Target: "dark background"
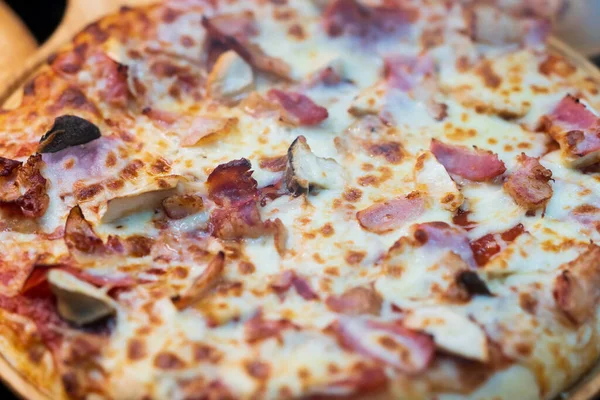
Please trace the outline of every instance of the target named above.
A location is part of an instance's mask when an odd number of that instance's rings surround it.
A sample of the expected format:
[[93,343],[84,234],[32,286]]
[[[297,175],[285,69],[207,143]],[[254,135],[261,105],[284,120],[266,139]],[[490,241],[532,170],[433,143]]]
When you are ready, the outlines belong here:
[[[66,0],[5,0],[20,16],[27,25],[36,38],[39,44],[43,43],[52,33],[59,24],[63,16],[66,4]],[[7,400],[16,400],[16,397],[0,383],[0,399]],[[593,60],[600,66],[600,55]],[[103,0],[94,0],[98,2]]]

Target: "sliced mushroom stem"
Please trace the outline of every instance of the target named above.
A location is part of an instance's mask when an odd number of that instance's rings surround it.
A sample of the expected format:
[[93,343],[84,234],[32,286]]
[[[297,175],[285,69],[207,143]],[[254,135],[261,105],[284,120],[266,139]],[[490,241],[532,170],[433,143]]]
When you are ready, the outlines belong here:
[[62,318],[78,326],[86,325],[100,320],[116,313],[116,304],[105,292],[86,282],[80,280],[71,274],[59,269],[53,269],[48,274],[48,280],[51,289],[57,299],[57,308],[59,313]]
[[345,184],[342,167],[333,159],[317,157],[312,151],[304,136],[298,136],[291,145],[288,150],[288,159],[286,167],[285,180],[286,186],[292,193],[297,194],[307,193],[319,189],[328,189],[343,188]]

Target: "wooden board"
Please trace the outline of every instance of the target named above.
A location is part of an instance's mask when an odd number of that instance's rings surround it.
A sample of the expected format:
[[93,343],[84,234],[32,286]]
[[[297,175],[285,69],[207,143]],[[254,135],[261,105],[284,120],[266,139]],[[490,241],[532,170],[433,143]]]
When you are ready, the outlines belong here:
[[[15,73],[7,77],[0,74],[0,105],[11,107],[17,106],[20,100],[22,85],[27,82],[44,63],[48,56],[66,42],[88,23],[117,9],[122,4],[137,5],[150,3],[154,0],[70,0],[63,20],[56,33],[37,52],[21,60],[22,67]],[[4,355],[0,354],[0,379],[9,387],[22,398],[30,400],[51,400],[50,396],[42,392],[18,371],[14,367]],[[558,398],[572,400],[591,400],[600,394],[600,361],[594,368],[568,391]],[[551,50],[564,56],[600,83],[600,70],[585,57],[561,41],[555,38],[551,38],[549,44]],[[17,29],[14,35],[22,35],[28,32]],[[14,37],[17,42],[19,37]]]

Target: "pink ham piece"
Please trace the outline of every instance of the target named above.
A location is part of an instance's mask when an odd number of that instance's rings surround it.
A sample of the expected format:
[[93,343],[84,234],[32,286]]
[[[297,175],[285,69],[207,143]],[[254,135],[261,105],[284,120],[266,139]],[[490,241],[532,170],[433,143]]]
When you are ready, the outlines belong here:
[[285,319],[271,320],[264,319],[261,311],[260,311],[244,324],[245,329],[245,337],[248,342],[252,343],[268,339],[272,337],[280,338],[282,331],[289,330],[295,330],[299,328],[290,321]]
[[552,172],[541,165],[538,158],[529,157],[522,153],[518,158],[518,165],[515,171],[509,176],[504,184],[504,188],[508,192],[518,205],[528,210],[533,210],[545,207],[552,196],[553,192],[552,187],[549,182],[552,177]]
[[570,95],[566,95],[549,115],[542,117],[540,125],[543,129],[559,143],[562,153],[568,157],[572,158],[571,164],[575,167],[583,167],[598,161],[600,155],[600,119],[576,98]]
[[470,180],[479,182],[488,181],[504,173],[507,170],[504,164],[495,153],[477,148],[471,149],[464,146],[447,144],[433,138],[430,146],[430,150],[449,173],[457,175]]
[[226,133],[233,129],[237,123],[237,119],[233,118],[224,118],[201,116],[195,116],[180,114],[152,108],[147,108],[143,110],[143,114],[149,118],[158,126],[162,128],[171,130],[181,135],[181,145],[184,147],[190,147],[195,145],[202,139],[213,134]]
[[435,67],[434,60],[428,56],[424,56],[414,57],[402,55],[394,55],[385,58],[385,77],[390,88],[394,88],[411,94],[414,99],[425,104],[430,115],[438,121],[444,119],[447,115],[447,105],[435,101],[434,96],[439,90],[435,75]]
[[453,227],[444,222],[428,222],[412,226],[414,239],[423,246],[430,246],[439,249],[448,249],[459,256],[473,269],[476,265],[470,245],[469,239],[465,230]]
[[580,325],[592,318],[600,300],[600,247],[595,245],[590,245],[588,249],[576,259],[561,266],[562,272],[555,280],[553,294],[558,310],[571,322],[576,325]]
[[320,299],[318,295],[312,288],[307,280],[301,276],[290,270],[286,270],[275,277],[270,286],[277,294],[282,295],[292,287],[293,287],[299,295],[308,301]]
[[405,197],[393,199],[382,203],[375,204],[363,210],[357,212],[356,216],[361,226],[368,231],[376,233],[383,233],[397,229],[406,223],[422,214],[425,210],[425,205],[424,200],[419,193],[412,193]]
[[296,126],[309,126],[316,125],[328,118],[328,111],[323,107],[316,104],[309,98],[302,94],[294,92],[286,92],[276,89],[271,89],[267,94],[268,99],[279,104],[282,108],[280,117],[283,121]]
[[[435,345],[431,336],[403,327],[400,321],[386,322],[380,322],[375,320],[358,317],[342,317],[331,327],[341,345],[347,349],[379,362],[386,364],[406,373],[415,374],[424,371],[432,361],[435,353]],[[384,341],[390,345],[383,346]]]
[[[258,32],[255,24],[254,15],[250,12],[246,12],[239,14],[225,14],[209,18],[202,16],[202,24],[211,40],[217,43],[217,49],[221,51],[229,49],[234,51],[248,63],[258,70],[269,73],[287,80],[291,80],[291,69],[289,65],[279,58],[269,56],[257,45],[250,42],[249,37],[256,35]],[[215,52],[210,49],[216,46],[209,46],[209,57],[216,59],[219,54],[210,54]]]
[[406,27],[417,18],[419,12],[415,9],[405,7],[398,3],[389,2],[384,5],[375,7],[370,7],[363,5],[358,0],[333,0],[323,13],[323,22],[325,30],[329,36],[335,37],[343,35],[347,35],[361,37],[367,37],[380,34],[387,34],[399,31]]
[[382,299],[376,291],[369,287],[362,287],[358,286],[347,290],[339,296],[329,296],[326,300],[326,304],[328,308],[335,312],[350,315],[370,314],[377,315],[380,313],[382,303]]
[[116,106],[122,107],[126,107],[129,95],[128,81],[128,67],[116,62],[103,52],[99,52],[94,55],[94,63],[100,76],[100,79],[103,80],[104,85],[104,89],[100,91],[100,96],[104,101]]

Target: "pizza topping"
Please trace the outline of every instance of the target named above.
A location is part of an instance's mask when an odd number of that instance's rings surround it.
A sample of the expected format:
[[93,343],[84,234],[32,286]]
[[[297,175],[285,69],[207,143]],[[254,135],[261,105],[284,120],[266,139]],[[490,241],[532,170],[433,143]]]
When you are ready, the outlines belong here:
[[551,26],[549,22],[541,19],[527,18],[520,18],[510,14],[501,11],[494,7],[486,5],[477,5],[470,8],[472,36],[475,40],[479,42],[497,45],[512,44],[523,44],[533,47],[537,47],[544,44],[550,32]]
[[235,52],[230,50],[224,53],[218,58],[209,75],[207,81],[207,92],[210,97],[216,100],[224,102],[227,104],[234,104],[240,100],[254,87],[254,78],[252,68]]
[[69,147],[85,144],[101,137],[101,133],[97,126],[85,119],[74,115],[64,115],[55,119],[54,123],[50,130],[44,134],[40,140],[38,148],[38,152],[43,153],[54,153],[65,149]]
[[587,250],[574,260],[560,267],[562,271],[555,280],[553,293],[556,305],[561,312],[565,315],[568,320],[577,325],[581,325],[593,316],[596,312],[596,308],[600,300],[600,247],[591,244]]
[[510,243],[525,231],[523,224],[519,224],[514,227],[506,231],[499,234],[487,234],[476,240],[472,241],[470,245],[473,252],[473,255],[478,266],[484,266],[495,254],[499,253],[502,248],[500,243]]
[[541,127],[546,131],[559,143],[562,152],[568,165],[577,168],[585,167],[600,160],[600,122],[597,116],[591,111],[578,99],[570,95],[566,95],[549,115],[542,117],[541,123]]
[[458,175],[464,178],[474,181],[488,181],[504,173],[506,170],[504,163],[498,158],[497,154],[477,148],[471,149],[464,146],[446,144],[434,138],[431,143],[430,149],[437,159],[446,169],[449,173]]
[[128,100],[130,90],[128,80],[129,80],[128,67],[118,62],[105,53],[101,51],[94,55],[94,61],[96,69],[99,73],[99,78],[103,80],[104,88],[100,93],[101,98],[108,103],[118,107],[126,107]]
[[47,278],[51,288],[57,299],[57,309],[62,318],[78,326],[86,325],[98,321],[115,313],[116,309],[115,302],[101,290],[90,284],[80,280],[67,272],[59,269],[53,269],[48,274]]
[[414,170],[414,178],[417,191],[425,193],[431,198],[435,199],[441,207],[449,211],[455,211],[462,205],[464,198],[457,185],[448,174],[444,166],[440,164],[431,152],[424,152],[417,157]]
[[196,117],[179,120],[176,125],[184,129],[184,124],[188,125],[186,130],[187,134],[182,138],[181,145],[184,147],[189,147],[201,144],[202,139],[209,136],[218,134],[231,132],[237,124],[238,120],[235,118],[217,118],[196,116]]
[[258,195],[257,184],[256,180],[252,177],[251,164],[249,160],[243,158],[238,160],[234,160],[216,167],[208,177],[206,184],[207,184],[209,195],[209,199],[221,206],[242,202],[248,199],[255,199]]
[[7,204],[13,204],[18,206],[24,217],[31,218],[38,218],[44,215],[49,205],[49,197],[47,193],[47,181],[41,174],[40,170],[43,165],[41,154],[34,154],[28,158],[24,165],[16,161],[3,158],[0,161],[0,183],[2,190],[0,193],[0,202]]
[[268,99],[280,105],[281,107],[280,119],[285,122],[297,126],[310,126],[319,124],[323,121],[328,118],[328,111],[323,107],[316,104],[309,98],[302,94],[294,92],[286,92],[276,89],[271,89],[267,94]]
[[418,192],[414,192],[405,197],[397,198],[381,203],[375,204],[363,210],[357,212],[356,216],[361,226],[368,231],[376,233],[385,233],[397,229],[420,215],[425,211],[425,205],[423,197]]
[[432,338],[428,335],[407,328],[398,322],[381,322],[359,317],[346,317],[341,319],[332,327],[341,345],[345,348],[377,361],[382,362],[407,373],[414,374],[424,371],[434,358],[435,347]]
[[486,284],[479,276],[475,271],[466,270],[459,273],[456,278],[459,285],[467,291],[470,295],[474,295],[491,296],[492,294]]
[[327,87],[332,87],[338,85],[344,81],[344,66],[340,59],[335,59],[324,67],[312,73],[308,79],[307,86],[310,87],[315,87],[321,85]]
[[225,255],[223,252],[219,252],[208,264],[203,271],[194,281],[190,287],[181,294],[174,298],[173,301],[177,309],[182,310],[191,306],[201,300],[220,280],[223,273],[225,262]]
[[254,18],[251,13],[246,12],[242,14],[227,14],[209,18],[202,16],[202,24],[211,38],[226,48],[235,52],[249,64],[261,71],[269,73],[284,79],[290,79],[291,70],[290,66],[279,58],[269,56],[257,45],[250,42],[247,38],[257,32],[254,26]]
[[347,290],[339,296],[329,296],[326,300],[326,304],[328,308],[335,312],[350,315],[355,315],[368,314],[379,315],[382,303],[382,299],[377,292],[371,288],[358,286]]
[[64,236],[67,247],[72,251],[76,250],[88,254],[98,254],[104,251],[104,244],[101,239],[97,236],[89,222],[85,220],[80,207],[77,206],[72,208],[68,216],[65,227],[65,232]]
[[202,197],[191,194],[184,194],[182,195],[175,195],[165,198],[162,202],[163,209],[169,218],[174,219],[181,219],[194,214],[202,210],[204,208]]
[[323,14],[324,27],[326,32],[331,36],[336,37],[342,35],[347,35],[363,37],[375,35],[380,33],[385,34],[398,31],[414,20],[416,11],[410,8],[405,8],[396,4],[373,7],[369,7],[362,5],[358,0],[335,0],[330,2]]
[[285,184],[289,191],[295,194],[308,193],[315,190],[324,189],[338,189],[343,187],[345,183],[343,171],[337,162],[330,158],[324,158],[318,157],[313,153],[304,136],[300,136],[293,141],[288,150],[288,154],[285,177]]
[[[138,211],[156,208],[160,205],[163,200],[173,194],[180,180],[179,176],[165,176],[152,181],[146,185],[137,187],[124,196],[112,198],[107,202],[99,207],[98,215],[101,215],[101,221],[105,223],[111,222],[119,219]],[[87,210],[87,204],[83,203]]]
[[259,312],[245,323],[245,337],[248,342],[252,343],[268,339],[272,337],[281,338],[281,333],[286,330],[299,329],[290,321],[285,319],[275,320],[268,320],[264,319],[262,312]]
[[552,177],[552,172],[542,166],[537,158],[529,157],[522,153],[518,158],[519,163],[515,171],[509,175],[504,184],[505,190],[509,193],[516,203],[528,210],[533,210],[545,207],[552,196],[553,192],[552,187],[549,183]]
[[439,121],[444,119],[447,115],[447,106],[434,100],[434,96],[439,90],[435,77],[435,66],[434,61],[430,56],[408,57],[404,55],[394,55],[385,58],[385,76],[389,87],[397,89],[404,92],[410,92],[414,99],[424,104],[432,118]]
[[471,266],[475,266],[475,263],[467,235],[465,231],[459,228],[452,227],[444,222],[428,222],[415,225],[411,228],[415,240],[422,246],[427,246],[438,249],[447,249],[458,255]]

